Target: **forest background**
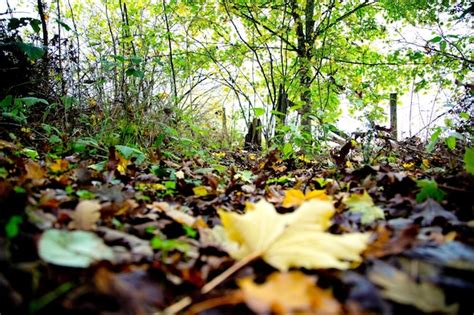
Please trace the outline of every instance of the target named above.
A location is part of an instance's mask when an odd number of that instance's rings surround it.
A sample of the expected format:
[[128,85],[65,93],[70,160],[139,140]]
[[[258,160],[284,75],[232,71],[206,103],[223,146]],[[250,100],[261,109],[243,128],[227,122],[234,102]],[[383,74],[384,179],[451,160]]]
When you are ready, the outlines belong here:
[[389,93],[398,93],[400,102],[398,138],[416,135],[427,141],[434,132],[436,142],[441,135],[453,142],[463,137],[452,129],[456,120],[467,120],[472,112],[454,116],[448,114],[472,90],[472,5],[466,1],[222,1],[57,1],[6,1],[2,6],[1,34],[4,50],[1,98],[2,114],[22,125],[34,123],[41,134],[56,140],[66,134],[76,141],[102,147],[121,144],[144,149],[172,143],[176,150],[194,154],[206,147],[216,149],[242,145],[245,133],[257,122],[266,147],[279,146],[289,155],[297,151],[316,153],[339,130],[353,132],[359,127],[372,128],[376,125],[387,125]]

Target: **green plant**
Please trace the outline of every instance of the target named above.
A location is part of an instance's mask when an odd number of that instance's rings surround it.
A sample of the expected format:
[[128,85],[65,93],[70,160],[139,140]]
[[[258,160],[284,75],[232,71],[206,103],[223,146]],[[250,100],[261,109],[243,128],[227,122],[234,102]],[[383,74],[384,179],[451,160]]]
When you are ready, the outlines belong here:
[[0,101],[0,107],[1,115],[6,118],[11,119],[21,124],[27,124],[28,111],[32,108],[31,107],[39,103],[49,105],[49,103],[45,99],[33,97],[22,97],[16,98],[11,95],[7,95],[4,99]]
[[439,202],[443,201],[444,198],[446,194],[443,190],[439,189],[437,184],[436,181],[432,180],[423,179],[421,180],[417,180],[416,183],[420,190],[417,194],[416,197],[417,202],[422,202],[428,199],[429,198],[431,198]]

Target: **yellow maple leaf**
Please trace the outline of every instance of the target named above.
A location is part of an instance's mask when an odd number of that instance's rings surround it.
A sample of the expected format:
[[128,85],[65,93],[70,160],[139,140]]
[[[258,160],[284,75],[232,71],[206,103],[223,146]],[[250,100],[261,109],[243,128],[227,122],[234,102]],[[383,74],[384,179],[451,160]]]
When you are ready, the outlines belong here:
[[249,277],[238,280],[238,284],[243,294],[243,298],[246,304],[257,314],[292,314],[301,312],[311,314],[339,314],[341,310],[339,302],[333,297],[330,291],[321,289],[315,286],[315,280],[299,271],[292,271],[294,272],[282,273],[276,272],[270,275],[263,284],[257,284]]
[[294,213],[281,214],[277,213],[273,205],[264,200],[249,206],[246,213],[242,215],[218,210],[225,233],[225,238],[223,245],[233,258],[240,259],[253,255],[260,256],[269,264],[281,271],[286,271],[291,267],[348,269],[352,263],[361,261],[360,253],[366,248],[370,235],[366,233],[355,233],[340,235],[336,235],[324,232],[331,224],[330,219],[335,211],[332,201],[326,200],[313,199],[303,203]]
[[283,201],[282,206],[288,208],[301,205],[304,201],[311,200],[311,199],[330,200],[329,195],[328,197],[324,190],[315,190],[308,192],[305,194],[301,191],[297,189],[290,189],[285,192],[285,197]]

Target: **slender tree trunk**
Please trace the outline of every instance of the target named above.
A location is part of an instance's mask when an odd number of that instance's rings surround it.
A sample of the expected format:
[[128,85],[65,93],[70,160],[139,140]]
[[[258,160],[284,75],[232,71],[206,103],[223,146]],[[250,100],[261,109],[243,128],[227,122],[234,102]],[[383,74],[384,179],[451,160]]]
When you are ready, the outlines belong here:
[[173,59],[173,53],[172,46],[170,29],[167,12],[166,11],[166,5],[165,0],[162,0],[163,10],[165,21],[167,31],[167,35],[169,52],[169,56],[171,71],[172,86],[173,98],[174,98],[173,102],[176,109],[178,100],[177,93],[176,78]]
[[49,62],[49,55],[48,51],[49,39],[47,25],[47,20],[45,12],[45,6],[42,0],[37,0],[38,13],[40,17],[42,28],[42,40],[43,48],[45,52],[42,58],[42,76],[45,83],[46,93],[49,93],[49,86],[48,88],[49,82],[48,70]]

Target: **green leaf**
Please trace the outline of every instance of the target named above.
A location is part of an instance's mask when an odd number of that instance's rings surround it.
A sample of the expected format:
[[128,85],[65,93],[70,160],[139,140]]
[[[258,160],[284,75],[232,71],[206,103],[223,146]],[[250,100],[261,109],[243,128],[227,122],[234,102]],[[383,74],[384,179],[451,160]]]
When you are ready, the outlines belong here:
[[445,142],[448,147],[450,150],[454,150],[456,146],[456,138],[453,136],[449,136],[449,137],[445,139]]
[[370,224],[378,219],[385,219],[384,213],[382,209],[374,204],[373,200],[369,194],[365,190],[363,195],[354,194],[344,200],[344,202],[349,208],[351,212],[362,213],[361,222],[363,224]]
[[32,97],[24,97],[20,98],[17,98],[17,100],[21,102],[27,106],[32,106],[38,103],[43,103],[41,104],[49,105],[48,101],[44,99],[40,98]]
[[131,147],[120,145],[116,145],[115,148],[125,159],[129,160],[134,157],[136,158],[136,163],[139,164],[143,163],[145,159],[145,155],[139,150]]
[[35,150],[27,148],[23,148],[20,152],[24,155],[34,160],[38,158],[39,156],[38,152]]
[[92,165],[89,165],[88,168],[92,169],[99,172],[102,172],[105,168],[107,164],[107,161],[103,161]]
[[143,71],[136,69],[132,67],[126,70],[126,74],[127,76],[131,76],[139,78],[143,78],[144,76],[144,75]]
[[155,236],[150,240],[150,244],[153,249],[161,250],[163,251],[178,250],[182,252],[187,252],[189,249],[189,244],[179,240],[164,240],[157,236]]
[[255,107],[257,108],[253,108],[253,109],[255,116],[255,117],[259,117],[265,114],[265,109],[263,108]]
[[433,43],[437,43],[441,41],[442,40],[441,36],[437,36],[433,38],[428,41],[429,42]]
[[0,167],[0,178],[5,179],[6,179],[8,175],[8,171],[3,167]]
[[78,190],[76,193],[76,194],[80,199],[84,199],[89,200],[94,199],[96,196],[96,194],[87,190]]
[[69,25],[62,21],[58,19],[56,19],[56,22],[66,29],[68,31],[72,30],[71,29],[71,27]]
[[447,46],[447,42],[445,41],[441,41],[440,44],[440,49],[441,51],[445,51]]
[[465,154],[463,159],[465,164],[464,167],[468,173],[474,175],[474,147],[470,147],[472,148],[466,148]]
[[19,234],[19,227],[22,222],[23,222],[23,218],[20,216],[17,215],[10,217],[5,227],[5,229],[6,235],[8,239],[11,239],[15,237]]
[[286,142],[282,150],[282,151],[284,158],[287,158],[291,156],[291,154],[293,154],[294,150],[293,152],[293,148],[291,144],[292,143],[287,142],[287,144]]
[[35,33],[37,33],[41,30],[40,25],[41,25],[41,21],[38,19],[31,19],[30,21],[30,25]]
[[111,248],[104,244],[103,240],[94,233],[87,231],[69,231],[63,230],[51,229],[44,232],[39,241],[38,248],[38,252],[41,259],[49,263],[62,266],[82,268],[88,268],[92,263],[104,260],[114,260],[114,254]]
[[197,231],[191,227],[187,225],[183,225],[183,228],[185,232],[186,236],[193,238],[195,238],[197,235]]
[[429,198],[431,198],[439,202],[441,202],[444,198],[446,194],[443,190],[439,189],[437,184],[436,181],[432,180],[423,179],[421,180],[417,180],[416,184],[420,188],[421,188],[420,192],[416,195],[416,201],[418,202],[422,202],[428,199]]
[[28,58],[34,61],[41,58],[45,54],[45,50],[43,48],[35,46],[35,45],[27,43],[17,42],[17,44],[18,48],[28,56]]
[[130,61],[134,64],[138,65],[144,60],[141,57],[137,56],[132,56],[131,58],[130,56]]

